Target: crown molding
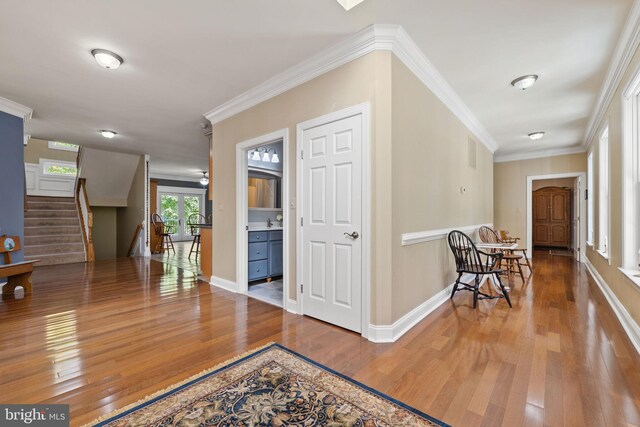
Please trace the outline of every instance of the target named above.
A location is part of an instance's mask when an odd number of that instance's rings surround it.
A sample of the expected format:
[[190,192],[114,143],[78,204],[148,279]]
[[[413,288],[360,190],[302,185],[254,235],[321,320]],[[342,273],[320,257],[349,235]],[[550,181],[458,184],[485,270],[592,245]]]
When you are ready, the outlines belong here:
[[499,146],[489,133],[402,27],[398,25],[376,24],[364,29],[337,45],[318,54],[240,95],[207,112],[203,115],[214,124],[226,119],[287,91],[376,50],[392,51],[416,77],[446,105],[453,113],[493,154]]
[[2,97],[0,97],[0,111],[4,112],[8,114],[13,115],[20,118],[25,122],[32,118],[33,111],[32,109],[10,100]]
[[587,131],[582,145],[585,151],[589,149],[606,112],[629,65],[640,44],[640,0],[635,0],[632,6],[625,24],[619,38],[597,102],[587,125]]
[[497,153],[494,157],[494,163],[499,163],[540,158],[574,154],[585,153],[586,149],[582,146],[563,148],[558,148],[538,150],[530,152],[509,154],[503,155]]

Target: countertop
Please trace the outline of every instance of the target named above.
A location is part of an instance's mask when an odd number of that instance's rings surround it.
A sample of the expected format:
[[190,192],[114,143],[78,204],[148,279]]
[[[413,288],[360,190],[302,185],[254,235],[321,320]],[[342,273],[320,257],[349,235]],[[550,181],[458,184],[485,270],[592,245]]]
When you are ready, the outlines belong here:
[[248,229],[248,232],[263,231],[279,231],[283,230],[283,227],[277,226],[273,226],[270,228],[269,228],[266,226],[261,226],[251,227],[251,225]]

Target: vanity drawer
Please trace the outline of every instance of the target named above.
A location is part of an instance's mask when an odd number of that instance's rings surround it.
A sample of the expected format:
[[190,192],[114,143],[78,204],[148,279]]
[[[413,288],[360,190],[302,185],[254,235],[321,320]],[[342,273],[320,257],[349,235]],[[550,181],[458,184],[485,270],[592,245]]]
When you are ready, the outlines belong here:
[[268,232],[264,231],[259,231],[261,232],[249,232],[248,237],[248,241],[249,243],[256,242],[264,242],[268,241]]
[[267,277],[268,273],[268,264],[267,260],[261,260],[259,261],[252,261],[248,263],[248,280],[251,281]]
[[259,243],[249,243],[248,248],[248,260],[251,261],[266,259],[268,254],[268,242],[261,242]]
[[269,238],[271,241],[282,240],[283,232],[282,230],[279,230],[275,231],[270,231],[269,234]]

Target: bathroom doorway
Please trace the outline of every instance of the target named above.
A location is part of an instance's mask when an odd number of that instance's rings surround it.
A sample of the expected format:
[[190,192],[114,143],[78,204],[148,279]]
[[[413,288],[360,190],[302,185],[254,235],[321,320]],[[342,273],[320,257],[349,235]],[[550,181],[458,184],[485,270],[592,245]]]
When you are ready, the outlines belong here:
[[238,145],[238,167],[237,207],[239,225],[237,267],[238,291],[251,297],[287,309],[288,295],[288,283],[287,278],[288,254],[287,209],[287,177],[288,169],[286,152],[287,148],[286,136],[288,132],[284,130],[249,141]]

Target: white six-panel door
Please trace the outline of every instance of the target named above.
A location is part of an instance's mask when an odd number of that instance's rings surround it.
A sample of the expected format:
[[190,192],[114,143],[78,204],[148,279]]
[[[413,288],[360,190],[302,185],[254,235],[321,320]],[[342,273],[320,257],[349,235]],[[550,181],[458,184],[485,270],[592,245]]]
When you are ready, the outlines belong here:
[[362,115],[357,115],[305,130],[302,137],[303,147],[302,176],[302,251],[303,305],[305,314],[354,331],[361,332],[362,326],[362,193]]

